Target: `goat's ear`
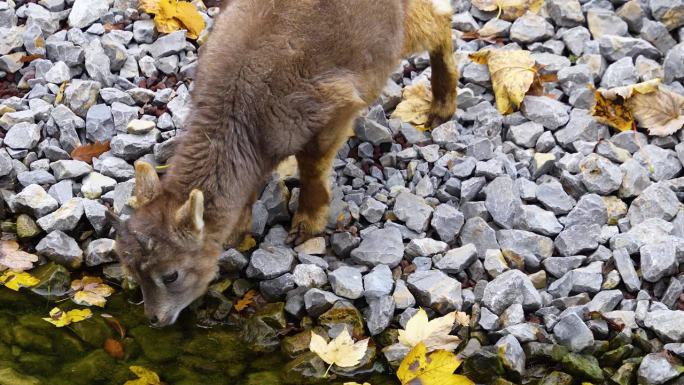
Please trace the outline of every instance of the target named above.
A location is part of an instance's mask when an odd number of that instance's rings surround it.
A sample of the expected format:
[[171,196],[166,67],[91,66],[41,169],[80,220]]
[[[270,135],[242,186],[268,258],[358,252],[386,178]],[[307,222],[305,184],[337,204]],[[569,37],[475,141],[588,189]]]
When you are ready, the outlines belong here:
[[175,218],[175,223],[178,229],[182,232],[190,233],[195,236],[199,236],[204,228],[204,222],[203,218],[204,208],[204,199],[203,194],[200,190],[194,189],[190,193],[188,200],[176,211]]
[[111,225],[117,232],[118,233],[120,233],[122,228],[123,228],[123,222],[124,222],[118,215],[113,212],[109,210],[105,211],[105,216]]
[[136,199],[136,203],[139,207],[151,201],[161,193],[161,183],[156,171],[149,163],[138,161],[135,164],[135,178],[136,182],[134,194]]

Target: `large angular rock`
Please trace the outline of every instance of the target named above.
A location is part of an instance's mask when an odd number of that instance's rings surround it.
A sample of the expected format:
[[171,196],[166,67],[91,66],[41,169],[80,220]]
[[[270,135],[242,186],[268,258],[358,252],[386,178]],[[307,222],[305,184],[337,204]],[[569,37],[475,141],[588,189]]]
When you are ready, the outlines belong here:
[[616,61],[629,56],[634,61],[638,56],[642,55],[654,60],[658,60],[661,56],[660,52],[651,44],[643,39],[613,35],[603,35],[599,40],[601,54],[610,61]]
[[246,272],[248,277],[260,279],[272,279],[291,271],[294,261],[294,253],[290,248],[281,246],[265,246],[267,247],[258,249],[252,254],[249,265]]
[[618,249],[613,251],[613,257],[617,268],[628,291],[635,292],[641,288],[641,282],[638,276],[632,260],[628,252],[624,249]]
[[502,176],[493,180],[485,189],[486,198],[485,202],[485,206],[496,223],[504,228],[509,229],[513,227],[515,218],[520,212],[522,204],[519,191],[513,180],[508,176]]
[[677,367],[664,354],[656,353],[652,353],[645,356],[641,362],[637,373],[639,383],[647,385],[661,385],[677,377],[681,374]]
[[530,310],[541,308],[542,300],[541,296],[532,283],[529,277],[519,270],[510,270],[501,274],[488,283],[484,291],[482,301],[484,305],[496,314],[500,314],[512,304],[522,304],[525,309]]
[[45,231],[49,233],[55,230],[70,231],[74,229],[77,225],[84,212],[83,206],[81,202],[81,198],[71,198],[55,211],[49,214],[44,216],[37,220],[38,225]]
[[432,216],[431,223],[432,228],[436,231],[440,239],[445,242],[449,243],[454,241],[458,235],[464,223],[464,216],[459,210],[448,204],[441,204],[435,208]]
[[654,331],[659,337],[665,341],[674,342],[684,342],[684,328],[681,327],[684,325],[684,311],[660,310],[648,312],[644,320],[644,326]]
[[404,249],[401,232],[396,228],[387,228],[374,231],[364,237],[359,247],[351,251],[351,256],[354,261],[361,264],[372,266],[383,264],[387,265],[391,268],[397,266],[403,257]]
[[554,244],[559,253],[564,256],[570,256],[592,251],[598,247],[598,242],[600,234],[600,226],[596,225],[577,225],[564,229],[557,237]]
[[642,276],[647,282],[657,282],[666,277],[676,273],[678,264],[675,245],[671,242],[660,242],[656,243],[648,243],[640,248],[640,264]]
[[669,221],[673,219],[679,210],[680,204],[678,199],[675,193],[662,183],[658,183],[650,186],[643,191],[632,203],[629,208],[628,215],[630,222],[633,226],[642,222],[650,218],[657,218]]
[[581,161],[579,166],[581,171],[582,182],[588,191],[602,195],[607,195],[619,189],[623,180],[623,175],[621,169],[616,165],[607,159],[597,154],[592,153]]
[[43,188],[36,184],[32,184],[27,186],[11,200],[11,205],[15,211],[29,214],[35,217],[41,217],[57,209],[58,207],[58,202],[51,196],[47,194]]
[[44,256],[49,259],[70,269],[76,269],[80,267],[83,261],[83,252],[75,240],[63,232],[58,230],[55,230],[44,237],[36,246],[36,252],[40,255]]
[[560,319],[553,329],[554,334],[560,343],[566,346],[571,350],[575,352],[579,352],[593,345],[594,341],[594,337],[590,329],[578,315],[574,313],[570,313]]
[[408,276],[407,283],[408,287],[418,302],[421,306],[430,307],[442,314],[461,309],[463,301],[461,290],[461,283],[442,272],[437,270],[428,270],[426,271],[417,271]]
[[362,276],[359,270],[355,268],[347,266],[342,266],[327,275],[334,293],[339,296],[350,299],[358,299],[363,295],[364,289]]
[[394,316],[395,304],[394,300],[392,296],[387,295],[368,300],[368,307],[364,313],[367,327],[371,335],[376,335],[384,331],[389,326],[393,316]]
[[69,13],[68,22],[70,27],[79,28],[86,28],[106,14],[109,8],[109,3],[105,0],[76,0],[72,6],[71,12]]
[[41,138],[41,130],[39,126],[35,124],[26,122],[21,122],[12,126],[6,134],[4,140],[3,144],[15,150],[32,149],[37,145]]
[[450,250],[433,264],[436,268],[452,274],[458,273],[468,268],[471,264],[477,260],[477,250],[474,244],[468,244],[464,246]]
[[542,96],[526,96],[522,104],[521,111],[526,118],[532,121],[536,122],[549,129],[554,130],[561,127],[567,123],[569,119],[568,108],[566,105],[553,99]]
[[421,198],[413,194],[407,192],[403,192],[397,196],[394,206],[393,211],[399,220],[403,221],[409,229],[419,232],[427,230],[430,219],[433,209]]
[[486,221],[479,217],[474,217],[467,220],[461,232],[460,236],[461,244],[475,244],[479,258],[484,258],[485,254],[488,249],[499,249],[499,244],[497,240],[496,233],[487,223]]

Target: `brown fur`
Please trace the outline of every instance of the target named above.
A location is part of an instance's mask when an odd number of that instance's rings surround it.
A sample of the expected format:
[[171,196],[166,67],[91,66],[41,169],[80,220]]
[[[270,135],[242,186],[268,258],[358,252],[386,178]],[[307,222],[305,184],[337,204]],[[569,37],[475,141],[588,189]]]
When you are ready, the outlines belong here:
[[[142,286],[147,315],[160,326],[174,322],[180,310],[202,294],[216,273],[217,259],[224,241],[247,223],[251,205],[259,188],[277,164],[289,155],[296,155],[300,170],[301,191],[298,210],[293,219],[291,237],[299,242],[325,229],[330,195],[329,180],[331,165],[339,147],[350,135],[352,122],[360,110],[375,100],[402,56],[428,49],[432,61],[433,121],[439,122],[449,119],[455,111],[457,76],[453,55],[449,15],[437,14],[430,0],[230,0],[215,21],[212,33],[202,50],[195,84],[192,93],[194,109],[181,143],[170,162],[172,168],[160,183],[152,167],[136,165],[136,199],[139,207],[128,222],[118,222],[118,249],[124,263]],[[170,280],[174,272],[180,273],[177,282],[165,284],[163,278]]]

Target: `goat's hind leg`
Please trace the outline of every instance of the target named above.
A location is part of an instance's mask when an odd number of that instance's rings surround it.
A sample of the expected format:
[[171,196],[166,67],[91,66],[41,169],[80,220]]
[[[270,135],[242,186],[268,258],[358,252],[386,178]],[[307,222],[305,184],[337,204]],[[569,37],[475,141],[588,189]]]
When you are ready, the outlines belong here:
[[431,82],[433,97],[429,119],[432,128],[451,119],[456,110],[457,100],[458,69],[453,54],[453,44],[451,34],[451,8],[448,0],[410,0],[406,15],[405,24],[405,34],[404,55],[407,56],[425,50],[429,52],[432,71]]

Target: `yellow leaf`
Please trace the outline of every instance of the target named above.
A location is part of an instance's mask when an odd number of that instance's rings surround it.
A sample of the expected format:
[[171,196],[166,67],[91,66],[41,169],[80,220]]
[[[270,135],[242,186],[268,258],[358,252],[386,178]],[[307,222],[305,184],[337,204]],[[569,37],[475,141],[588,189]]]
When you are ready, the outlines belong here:
[[234,307],[238,312],[240,312],[247,308],[247,307],[253,303],[253,299],[257,293],[255,290],[249,290],[243,297],[243,298],[237,301]]
[[438,350],[428,355],[426,347],[422,342],[414,347],[408,355],[403,360],[397,372],[397,376],[403,385],[417,384],[424,385],[474,385],[474,382],[464,376],[452,374],[461,363],[454,353],[444,350]]
[[19,249],[19,245],[16,241],[8,240],[2,240],[0,243],[0,265],[17,272],[31,269],[33,267],[33,263],[38,261],[38,257],[36,255],[25,252]]
[[155,15],[154,19],[157,30],[161,33],[170,33],[182,29],[187,29],[187,38],[197,39],[205,27],[205,22],[195,6],[192,4],[184,1],[170,0],[142,0],[138,6],[142,11]]
[[432,93],[428,81],[420,81],[408,86],[404,88],[402,95],[402,100],[391,115],[392,118],[397,118],[404,122],[412,124],[423,129],[428,122],[430,109],[432,100]]
[[528,11],[534,13],[538,13],[543,5],[544,0],[472,0],[471,4],[480,10],[490,12],[498,10],[498,17],[504,20],[512,21],[523,15]]
[[82,279],[73,281],[70,288],[75,291],[72,300],[79,305],[104,307],[106,302],[106,298],[114,293],[114,289],[110,286],[104,283],[101,278],[85,276]]
[[63,101],[64,97],[64,92],[66,87],[68,83],[67,81],[64,81],[60,86],[56,95],[55,100],[55,105],[57,105],[61,103]]
[[634,119],[630,110],[624,105],[624,101],[622,97],[619,97],[613,100],[606,99],[600,91],[595,91],[595,102],[592,108],[592,115],[598,122],[615,128],[620,131],[626,131],[634,129]]
[[72,323],[79,322],[92,317],[92,312],[88,309],[76,309],[68,311],[63,311],[57,307],[55,307],[49,312],[50,317],[42,319],[58,327],[63,327],[68,325]]
[[179,20],[183,26],[187,29],[187,36],[192,39],[197,39],[199,35],[205,27],[205,23],[202,17],[195,7],[195,6],[187,2],[179,1],[177,5],[175,18]]
[[129,368],[135,375],[139,377],[138,379],[126,381],[123,385],[160,385],[161,381],[158,375],[153,371],[141,366],[130,366]]
[[488,66],[495,95],[497,110],[503,114],[509,114],[518,109],[534,80],[536,72],[534,59],[531,58],[530,52],[522,50],[486,50],[470,55],[470,59],[480,64],[486,63]]
[[668,90],[663,87],[659,87],[655,92],[647,93],[637,93],[627,100],[627,105],[638,122],[641,127],[648,129],[649,134],[657,136],[665,136],[672,135],[684,126],[684,117],[681,113],[684,106],[684,98],[680,95]]
[[0,283],[12,290],[17,291],[22,287],[31,287],[37,285],[40,281],[36,278],[27,273],[23,272],[18,272],[7,270],[0,277]]
[[449,350],[455,350],[462,341],[456,336],[450,335],[457,317],[457,312],[452,312],[442,317],[428,321],[427,313],[421,308],[409,319],[404,330],[399,330],[398,341],[404,345],[412,348],[422,343],[428,351],[432,351],[440,349]]
[[366,353],[369,339],[365,339],[355,343],[346,328],[334,339],[327,344],[324,338],[311,331],[311,338],[309,348],[312,352],[316,353],[323,361],[331,365],[336,365],[339,367],[352,367],[358,365]]
[[246,235],[243,239],[241,243],[238,245],[237,250],[241,252],[246,252],[252,249],[256,246],[256,241],[253,236],[249,235]]

